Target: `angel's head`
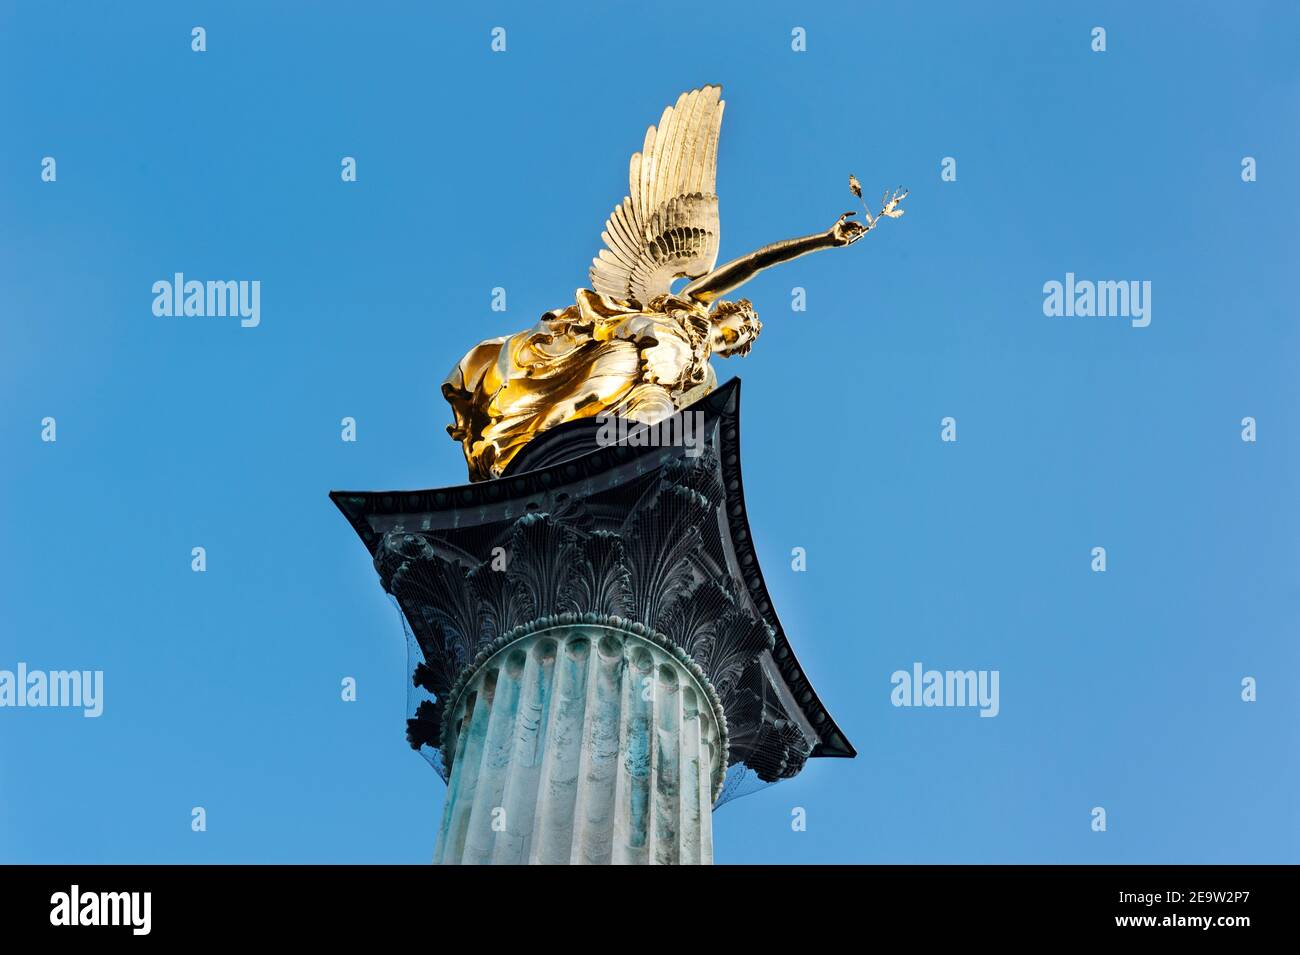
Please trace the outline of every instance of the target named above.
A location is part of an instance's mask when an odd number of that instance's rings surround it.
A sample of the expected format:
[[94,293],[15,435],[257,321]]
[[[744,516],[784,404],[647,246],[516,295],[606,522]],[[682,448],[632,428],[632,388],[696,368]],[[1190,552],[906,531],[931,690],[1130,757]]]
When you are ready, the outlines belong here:
[[749,299],[740,299],[736,301],[718,300],[710,313],[711,329],[710,337],[712,353],[723,355],[737,354],[743,356],[747,354],[761,331],[762,325]]

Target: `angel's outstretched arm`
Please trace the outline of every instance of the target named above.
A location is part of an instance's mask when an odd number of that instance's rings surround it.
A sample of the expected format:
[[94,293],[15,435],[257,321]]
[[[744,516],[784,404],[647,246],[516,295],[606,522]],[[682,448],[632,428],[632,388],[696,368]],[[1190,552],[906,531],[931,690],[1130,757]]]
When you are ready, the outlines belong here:
[[745,256],[730,261],[686,286],[681,294],[707,304],[750,280],[760,271],[809,253],[823,249],[847,245],[857,240],[868,231],[866,227],[849,219],[854,213],[845,213],[828,231],[770,244]]

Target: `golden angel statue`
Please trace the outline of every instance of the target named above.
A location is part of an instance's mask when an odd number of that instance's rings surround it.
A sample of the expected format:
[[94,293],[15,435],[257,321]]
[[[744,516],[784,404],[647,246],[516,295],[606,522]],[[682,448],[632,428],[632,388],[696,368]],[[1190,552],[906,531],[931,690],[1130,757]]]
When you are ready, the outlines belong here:
[[[746,355],[762,328],[750,301],[720,299],[766,268],[821,249],[849,246],[885,218],[899,218],[905,192],[886,193],[881,210],[874,217],[867,208],[865,226],[846,212],[826,231],[775,243],[715,268],[719,247],[719,211],[715,185],[718,143],[724,104],[719,86],[707,86],[682,94],[646,132],[643,149],[630,158],[629,193],[607,219],[602,248],[590,269],[591,288],[577,291],[575,304],[545,313],[535,326],[510,336],[484,340],[457,363],[441,388],[456,417],[448,432],[463,445],[472,481],[499,477],[512,458],[536,434],[564,422],[590,416],[615,415],[646,424],[657,423],[707,394],[717,384],[709,356]],[[670,285],[681,277],[691,281],[675,293]],[[850,176],[850,189],[861,197],[858,180]]]

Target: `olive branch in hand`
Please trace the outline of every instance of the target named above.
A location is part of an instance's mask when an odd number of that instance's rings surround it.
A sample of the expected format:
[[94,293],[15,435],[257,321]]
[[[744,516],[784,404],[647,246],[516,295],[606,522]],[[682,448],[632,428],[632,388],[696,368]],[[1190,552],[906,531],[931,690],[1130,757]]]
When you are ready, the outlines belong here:
[[[882,196],[882,206],[879,212],[873,216],[864,199],[863,201],[866,218],[866,228],[868,232],[874,228],[882,218],[898,218],[904,215],[905,210],[899,208],[899,204],[910,192],[901,188],[894,190],[893,196],[887,189]],[[862,200],[862,191],[860,183],[856,176],[849,174],[849,187],[852,194]]]

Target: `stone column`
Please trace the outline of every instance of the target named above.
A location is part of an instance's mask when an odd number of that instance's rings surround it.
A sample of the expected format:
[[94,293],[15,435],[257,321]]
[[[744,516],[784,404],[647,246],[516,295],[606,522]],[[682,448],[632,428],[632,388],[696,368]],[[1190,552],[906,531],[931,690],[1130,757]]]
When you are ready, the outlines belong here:
[[726,729],[718,698],[701,670],[666,640],[643,627],[613,617],[597,623],[562,622],[542,621],[510,636],[484,660],[467,669],[449,697],[443,747],[452,768],[434,859],[435,863],[565,863],[696,864],[712,862],[711,809],[720,790],[727,754]]
[[[810,757],[852,757],[855,752],[820,700],[795,655],[765,586],[747,519],[740,469],[739,382],[734,380],[685,409],[701,442],[692,445],[608,444],[595,417],[544,430],[519,452],[501,478],[454,487],[403,491],[336,491],[331,495],[372,556],[382,587],[398,602],[410,639],[407,738],[449,784],[434,860],[442,862],[711,862],[711,809],[722,796],[723,775],[732,780],[725,797],[797,775]],[[811,476],[800,493],[824,492]]]

